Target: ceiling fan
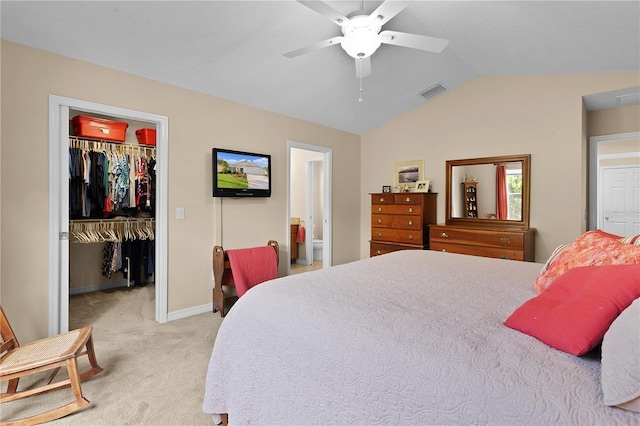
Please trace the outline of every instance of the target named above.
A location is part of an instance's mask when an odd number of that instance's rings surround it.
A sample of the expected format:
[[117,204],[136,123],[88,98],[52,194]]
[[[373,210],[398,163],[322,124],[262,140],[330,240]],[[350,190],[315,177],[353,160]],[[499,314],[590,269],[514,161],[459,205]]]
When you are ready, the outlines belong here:
[[322,1],[308,1],[298,0],[298,2],[327,18],[341,27],[343,35],[324,40],[283,54],[286,58],[293,58],[326,47],[339,44],[351,57],[355,58],[356,68],[356,76],[360,78],[371,75],[371,62],[370,57],[378,48],[382,44],[386,44],[400,46],[437,53],[442,52],[448,44],[448,40],[420,35],[388,30],[382,30],[382,26],[407,7],[410,1],[392,0],[385,0],[371,15],[356,15],[348,18]]

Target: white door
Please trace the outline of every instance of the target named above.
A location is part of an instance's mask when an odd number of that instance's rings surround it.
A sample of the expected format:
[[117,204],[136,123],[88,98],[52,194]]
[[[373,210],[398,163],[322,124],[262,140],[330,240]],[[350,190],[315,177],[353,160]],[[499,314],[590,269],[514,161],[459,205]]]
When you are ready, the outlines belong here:
[[607,232],[622,236],[630,236],[640,234],[640,167],[619,167],[603,168],[602,172],[603,184],[601,213],[599,219],[602,229]]

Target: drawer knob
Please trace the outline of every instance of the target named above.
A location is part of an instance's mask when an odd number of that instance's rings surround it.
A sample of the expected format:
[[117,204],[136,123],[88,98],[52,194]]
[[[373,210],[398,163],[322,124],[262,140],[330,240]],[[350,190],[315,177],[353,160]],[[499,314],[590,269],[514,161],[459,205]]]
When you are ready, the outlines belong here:
[[377,250],[376,253],[377,255],[381,255],[382,254],[381,250]]
[[378,209],[378,212],[382,212],[382,208],[380,206]]
[[408,203],[411,202],[411,198],[409,197],[408,197],[404,200]]
[[385,201],[384,197],[381,197],[380,200],[380,202],[384,202]]
[[408,238],[410,240],[414,239],[413,238],[413,235],[409,235]]
[[377,237],[382,237],[382,233],[379,232],[377,235],[379,236]]
[[502,259],[507,260],[511,260],[511,258],[509,256],[503,255],[499,257]]
[[441,252],[447,252],[447,250],[446,249],[442,249]]
[[380,219],[378,219],[377,222],[378,224],[382,224],[384,222]]
[[411,208],[409,208],[408,211],[409,213],[413,213],[413,209]]
[[447,238],[449,237],[447,233],[446,232],[442,232],[440,236],[442,237],[440,238]]
[[501,237],[500,240],[502,243],[506,244],[510,243],[510,239],[507,237]]
[[411,226],[413,225],[413,223],[410,219],[410,221],[408,221],[408,225]]

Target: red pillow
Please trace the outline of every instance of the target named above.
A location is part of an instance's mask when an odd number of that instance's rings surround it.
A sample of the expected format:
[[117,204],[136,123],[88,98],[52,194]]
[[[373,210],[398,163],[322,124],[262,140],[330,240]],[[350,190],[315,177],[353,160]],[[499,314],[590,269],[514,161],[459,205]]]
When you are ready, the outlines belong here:
[[618,315],[636,299],[640,297],[640,265],[625,265],[593,266],[578,267],[571,269],[559,277],[540,295],[524,303],[505,321],[505,325],[536,338],[552,347],[577,356],[587,353],[601,342],[606,331]]

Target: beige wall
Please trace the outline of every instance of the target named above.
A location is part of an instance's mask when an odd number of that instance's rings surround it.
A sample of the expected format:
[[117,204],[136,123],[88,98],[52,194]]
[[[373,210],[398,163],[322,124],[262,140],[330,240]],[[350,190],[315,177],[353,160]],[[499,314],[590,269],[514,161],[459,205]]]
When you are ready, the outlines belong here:
[[438,222],[444,222],[445,178],[445,160],[516,154],[532,154],[531,197],[531,226],[537,229],[536,242],[536,260],[543,263],[557,245],[574,240],[585,228],[586,190],[587,115],[583,107],[582,96],[639,85],[640,77],[638,73],[617,74],[562,75],[554,76],[492,76],[480,77],[452,91],[445,93],[379,128],[362,136],[361,173],[361,257],[367,257],[369,252],[366,236],[370,233],[370,200],[366,193],[379,191],[382,185],[389,185],[392,181],[393,162],[417,159],[425,159],[425,179],[431,179],[432,191],[438,193]]
[[592,111],[587,113],[587,129],[589,137],[615,134],[636,132],[640,131],[640,105],[628,105],[628,106]]
[[[223,246],[242,247],[265,244],[267,240],[276,238],[281,244],[281,255],[285,260],[289,255],[289,232],[286,221],[287,140],[332,148],[333,152],[333,262],[339,264],[359,259],[359,226],[359,184],[360,138],[356,135],[248,107],[165,84],[3,41],[1,45],[1,141],[1,194],[1,276],[0,299],[22,341],[26,342],[46,335],[48,330],[49,283],[48,126],[48,96],[52,94],[162,115],[169,117],[168,230],[168,310],[172,312],[211,303],[211,252],[216,224],[222,223]],[[270,153],[273,161],[273,196],[268,199],[222,200],[221,217],[216,217],[217,203],[211,196],[211,149],[215,146]],[[175,216],[176,207],[185,207],[186,219],[178,221]],[[280,273],[286,268],[282,262]]]

